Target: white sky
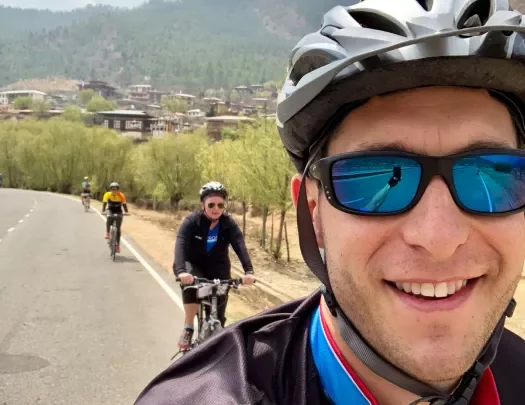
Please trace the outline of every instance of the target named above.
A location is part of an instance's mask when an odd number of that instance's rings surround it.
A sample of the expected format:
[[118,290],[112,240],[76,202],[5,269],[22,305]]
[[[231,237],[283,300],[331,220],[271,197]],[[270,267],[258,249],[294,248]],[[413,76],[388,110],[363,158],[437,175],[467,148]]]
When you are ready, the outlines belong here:
[[81,8],[89,4],[106,4],[114,6],[127,7],[135,7],[145,2],[145,0],[100,0],[102,1],[94,0],[0,0],[0,5],[25,8],[51,9],[52,10],[71,10],[77,8]]

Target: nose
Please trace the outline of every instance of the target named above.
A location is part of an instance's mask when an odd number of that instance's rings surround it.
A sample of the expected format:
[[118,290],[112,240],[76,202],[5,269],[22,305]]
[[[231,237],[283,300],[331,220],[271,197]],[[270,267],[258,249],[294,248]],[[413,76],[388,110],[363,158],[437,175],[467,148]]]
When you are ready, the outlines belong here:
[[470,227],[467,215],[459,209],[455,203],[445,182],[440,178],[433,178],[420,201],[409,213],[402,229],[404,240],[410,245],[424,249],[437,260],[445,260],[453,256],[457,249],[467,241],[469,234]]

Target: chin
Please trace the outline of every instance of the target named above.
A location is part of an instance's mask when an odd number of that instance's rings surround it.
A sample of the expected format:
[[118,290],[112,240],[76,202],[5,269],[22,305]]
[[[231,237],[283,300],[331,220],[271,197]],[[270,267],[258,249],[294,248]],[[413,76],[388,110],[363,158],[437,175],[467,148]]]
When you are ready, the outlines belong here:
[[[454,327],[443,325],[435,325],[435,329],[429,333],[416,339],[405,338],[407,342],[413,341],[409,348],[404,347],[397,353],[391,351],[392,360],[396,365],[415,377],[435,386],[445,383],[452,383],[463,375],[471,366],[481,351],[485,341],[482,336],[474,334],[464,335],[464,331],[454,330]],[[460,338],[453,337],[458,335],[463,336]]]

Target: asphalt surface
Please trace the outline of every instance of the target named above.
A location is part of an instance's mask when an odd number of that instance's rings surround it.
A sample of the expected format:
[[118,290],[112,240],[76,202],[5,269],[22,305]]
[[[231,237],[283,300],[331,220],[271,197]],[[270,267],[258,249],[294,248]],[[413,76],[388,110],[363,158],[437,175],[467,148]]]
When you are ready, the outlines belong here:
[[[170,365],[170,358],[174,354],[183,316],[180,308],[125,245],[122,250],[115,263],[111,260],[106,242],[103,238],[104,224],[96,212],[85,213],[80,202],[46,193],[0,189],[0,405],[65,404],[69,405],[132,404],[142,389],[159,373]],[[156,274],[178,293],[169,276],[135,247]]]

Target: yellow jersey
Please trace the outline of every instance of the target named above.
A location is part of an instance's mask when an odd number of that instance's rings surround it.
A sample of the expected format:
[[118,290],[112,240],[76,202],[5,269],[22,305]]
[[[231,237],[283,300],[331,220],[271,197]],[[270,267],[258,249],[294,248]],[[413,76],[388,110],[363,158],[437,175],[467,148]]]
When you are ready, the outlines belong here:
[[110,211],[113,213],[122,213],[122,205],[127,203],[126,197],[123,193],[119,191],[114,195],[110,190],[104,194],[103,199],[103,203],[107,203],[109,212]]

